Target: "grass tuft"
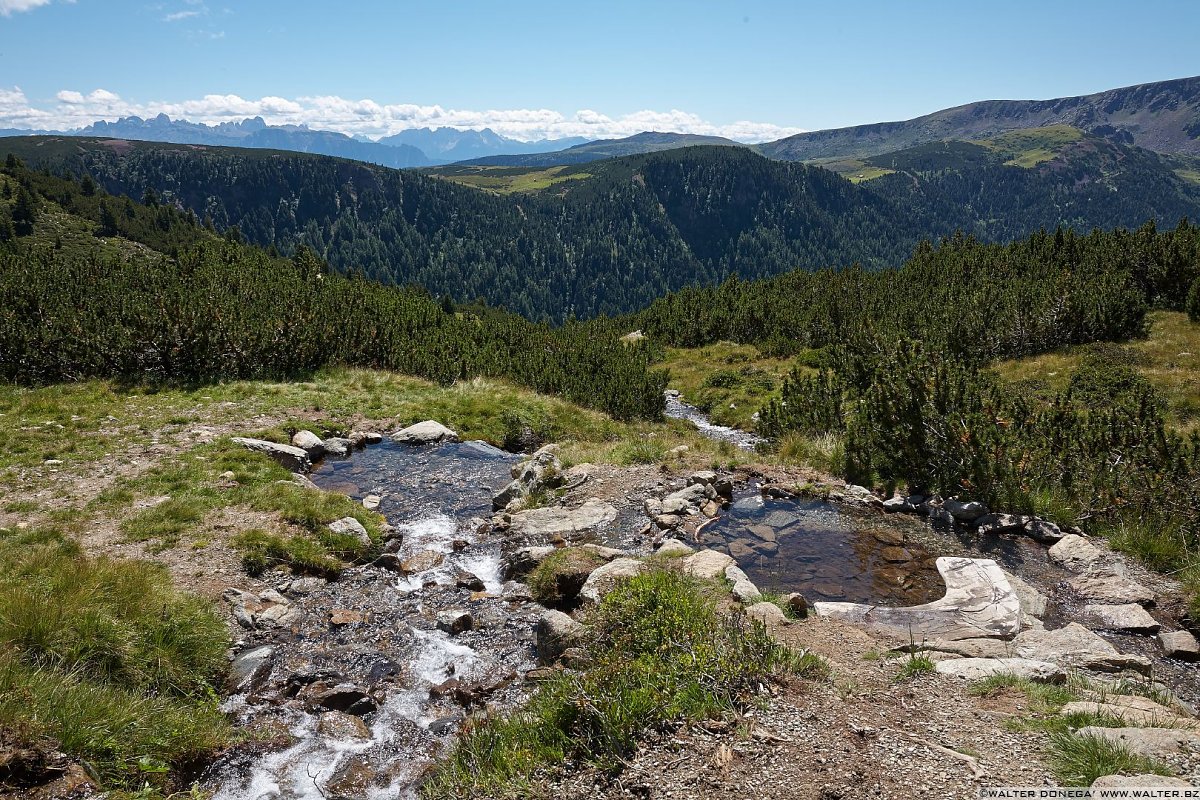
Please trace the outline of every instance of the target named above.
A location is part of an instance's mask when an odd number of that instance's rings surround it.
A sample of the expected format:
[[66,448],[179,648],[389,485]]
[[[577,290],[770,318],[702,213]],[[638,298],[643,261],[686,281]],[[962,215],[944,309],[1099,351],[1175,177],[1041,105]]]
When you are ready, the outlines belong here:
[[1050,734],[1050,764],[1057,779],[1063,786],[1089,786],[1099,777],[1116,774],[1147,774],[1168,775],[1173,774],[1166,766],[1155,759],[1134,753],[1124,746],[1099,737],[1061,731]]

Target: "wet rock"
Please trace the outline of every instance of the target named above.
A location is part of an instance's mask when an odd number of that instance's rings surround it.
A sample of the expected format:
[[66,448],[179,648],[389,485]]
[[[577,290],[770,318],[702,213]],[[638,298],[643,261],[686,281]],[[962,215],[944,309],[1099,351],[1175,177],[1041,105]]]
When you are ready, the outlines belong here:
[[538,491],[557,486],[561,483],[561,464],[556,454],[558,445],[546,445],[534,453],[529,459],[514,466],[512,470],[513,480],[493,497],[493,509],[497,510],[518,508],[524,505],[530,496]]
[[978,532],[985,535],[1002,535],[1022,533],[1029,519],[1028,517],[1008,514],[992,513],[982,516],[976,520]]
[[254,692],[260,689],[270,673],[276,651],[275,646],[265,645],[245,651],[233,659],[226,682],[227,691],[231,694],[237,694]]
[[889,529],[879,529],[872,531],[872,538],[884,545],[899,546],[906,544],[906,539],[902,532]]
[[348,438],[353,444],[357,448],[372,444],[377,444],[382,441],[383,435],[377,432],[371,431],[355,431],[350,433]]
[[454,714],[441,717],[430,723],[428,728],[429,732],[435,736],[446,736],[454,733],[465,718],[463,714]]
[[751,605],[761,600],[762,596],[760,591],[749,578],[744,571],[735,565],[727,567],[724,574],[726,579],[732,583],[731,592],[732,596],[744,605]]
[[1040,683],[1062,683],[1066,677],[1066,672],[1055,663],[1021,658],[955,658],[936,662],[935,668],[938,673],[958,677],[969,680],[980,680],[999,675],[1010,675]]
[[1136,603],[1144,605],[1153,605],[1156,599],[1155,593],[1146,587],[1124,576],[1109,572],[1092,572],[1071,578],[1067,584],[1087,602],[1102,604],[1113,604]]
[[1088,726],[1078,730],[1076,735],[1096,737],[1124,747],[1135,753],[1154,758],[1161,758],[1188,752],[1200,752],[1200,731],[1169,728],[1139,727],[1122,727],[1114,728],[1094,726]]
[[1068,534],[1050,548],[1048,554],[1051,561],[1074,573],[1083,573],[1091,570],[1103,562],[1105,558],[1105,554],[1087,539],[1078,535]]
[[513,514],[508,531],[509,536],[536,539],[548,539],[570,533],[599,529],[610,525],[617,518],[617,511],[611,504],[591,498],[575,509],[557,507],[532,509]]
[[744,561],[751,558],[755,555],[754,542],[744,539],[737,539],[729,542],[727,546],[730,554],[733,558],[739,561]]
[[683,517],[677,514],[662,514],[654,518],[654,523],[660,530],[673,530],[678,528],[682,525]]
[[324,442],[315,434],[310,431],[305,430],[301,430],[292,436],[291,442],[292,446],[299,448],[307,453],[310,459],[316,459],[324,455],[325,451]]
[[362,499],[362,504],[365,509],[374,511],[378,508],[381,502],[381,497],[376,494],[368,494]]
[[359,717],[339,711],[326,711],[320,715],[317,726],[317,731],[322,735],[337,741],[349,741],[354,740],[365,741],[371,739],[371,733],[367,726]]
[[458,434],[442,424],[432,420],[427,420],[399,430],[391,434],[392,441],[400,444],[417,445],[459,441]]
[[293,580],[289,583],[286,589],[286,593],[297,596],[304,596],[323,589],[327,586],[327,581],[318,577],[304,577]]
[[720,506],[718,502],[714,500],[710,500],[705,503],[701,509],[701,513],[710,518],[714,518],[718,516],[720,510]]
[[1092,788],[1120,789],[1155,788],[1189,788],[1193,785],[1179,778],[1152,774],[1140,774],[1131,776],[1119,775],[1110,775],[1098,777],[1091,785]]
[[501,595],[504,600],[511,602],[523,602],[533,600],[532,593],[528,586],[522,582],[509,580],[503,585]]
[[652,497],[648,497],[643,501],[642,508],[645,515],[650,518],[653,519],[663,514],[663,504],[661,499]]
[[363,545],[369,547],[372,543],[371,539],[365,528],[358,520],[353,517],[345,517],[329,523],[328,527],[331,532],[338,535],[347,535],[352,536]]
[[309,456],[302,448],[257,439],[242,437],[233,437],[230,441],[252,451],[266,454],[282,466],[294,472],[305,473],[311,470],[312,464]]
[[1160,633],[1158,638],[1161,646],[1166,656],[1182,660],[1191,661],[1200,660],[1200,644],[1194,635],[1187,631],[1180,630],[1170,632]]
[[340,627],[362,623],[365,619],[365,615],[359,611],[347,609],[334,609],[329,612],[329,620],[331,625],[335,627]]
[[809,609],[809,603],[803,595],[797,592],[793,592],[784,596],[782,600],[783,604],[791,615],[798,619],[803,619],[807,618]]
[[1143,607],[1135,603],[1127,604],[1089,604],[1084,606],[1084,615],[1104,629],[1137,633],[1156,633],[1161,626]]
[[322,796],[327,800],[359,800],[369,795],[374,775],[374,771],[367,756],[354,756],[339,763],[334,773],[326,784]]
[[408,574],[420,573],[440,566],[444,562],[445,554],[432,550],[425,550],[414,554],[400,563],[401,572]]
[[379,657],[371,666],[367,673],[367,683],[373,686],[382,682],[394,679],[402,675],[404,671],[401,665],[390,659],[385,657]]
[[1151,661],[1143,656],[1121,653],[1108,641],[1076,622],[1072,622],[1062,628],[1054,630],[1042,630],[1034,629],[1023,631],[1011,642],[1011,654],[1024,658],[1051,661],[1068,666],[1106,672],[1117,672],[1128,669],[1149,675],[1151,668]]
[[459,570],[455,576],[455,583],[457,588],[466,589],[477,592],[486,591],[486,585],[483,580],[473,573],[463,570]]
[[689,556],[695,552],[691,547],[679,540],[668,538],[656,549],[655,555],[672,558]]
[[727,501],[732,499],[734,491],[734,483],[732,477],[725,475],[717,477],[711,484],[714,490],[719,497]]
[[506,581],[523,579],[531,572],[546,558],[555,552],[556,548],[552,546],[526,546],[506,549],[502,555],[502,570],[503,576]]
[[776,530],[770,526],[761,524],[747,526],[746,530],[756,538],[766,542],[777,542],[777,537]]
[[450,609],[437,613],[436,623],[438,629],[452,635],[456,635],[465,631],[473,629],[476,623],[470,612],[462,609]]
[[391,571],[400,573],[404,572],[402,560],[396,552],[385,552],[372,562],[373,566]]
[[930,640],[937,639],[951,640],[984,637],[1010,638],[1020,630],[1020,602],[1004,574],[994,560],[943,557],[936,560],[936,565],[946,585],[946,595],[940,600],[919,606],[892,608],[855,603],[819,602],[812,605],[818,616],[828,616],[893,638]]
[[890,563],[902,563],[912,561],[912,555],[906,550],[900,547],[889,546],[881,548],[879,552],[880,558]]
[[966,523],[973,523],[988,513],[988,509],[983,503],[976,501],[969,501],[965,502],[954,499],[944,501],[943,507],[956,521]]
[[1045,615],[1049,599],[1037,589],[1015,574],[1005,571],[1005,575],[1019,600],[1022,612],[1031,617],[1039,618]]
[[1183,717],[1172,710],[1145,697],[1130,695],[1106,695],[1102,701],[1076,701],[1065,704],[1058,712],[1062,716],[1085,714],[1116,717],[1134,727],[1163,727],[1179,730],[1183,729],[1196,730],[1197,721],[1189,717]]
[[748,618],[758,621],[769,626],[773,624],[790,624],[784,613],[775,603],[765,602],[759,602],[746,608],[745,613]]
[[536,647],[539,659],[542,664],[548,664],[558,659],[566,649],[579,645],[584,640],[585,630],[583,625],[561,611],[549,610],[540,617],[536,625],[535,634]]
[[632,558],[617,558],[592,571],[578,594],[579,600],[585,603],[599,603],[603,597],[614,589],[620,581],[636,576],[644,570],[645,564],[640,560]]
[[312,693],[311,698],[314,704],[326,709],[343,712],[357,716],[361,716],[371,713],[377,709],[377,703],[366,690],[353,684],[344,683]]
[[729,555],[712,550],[703,550],[683,559],[683,569],[686,574],[704,580],[715,580],[723,576],[728,566],[736,566],[735,560]]

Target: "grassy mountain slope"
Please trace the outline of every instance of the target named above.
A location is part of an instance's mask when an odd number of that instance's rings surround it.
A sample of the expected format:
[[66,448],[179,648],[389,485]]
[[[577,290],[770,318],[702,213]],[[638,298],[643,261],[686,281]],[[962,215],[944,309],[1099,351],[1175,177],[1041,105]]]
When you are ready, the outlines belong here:
[[739,143],[722,137],[668,132],[643,132],[626,138],[594,141],[577,145],[557,152],[493,156],[462,162],[466,164],[482,166],[541,167],[582,164],[605,159],[697,146],[716,146],[745,147]]
[[936,141],[980,139],[1020,129],[1067,125],[1151,150],[1171,154],[1200,154],[1200,76],[1121,88],[1090,95],[1040,101],[1022,100],[997,100],[972,103],[904,121],[880,123],[804,133],[758,146],[759,151],[775,159],[799,160],[862,158]]

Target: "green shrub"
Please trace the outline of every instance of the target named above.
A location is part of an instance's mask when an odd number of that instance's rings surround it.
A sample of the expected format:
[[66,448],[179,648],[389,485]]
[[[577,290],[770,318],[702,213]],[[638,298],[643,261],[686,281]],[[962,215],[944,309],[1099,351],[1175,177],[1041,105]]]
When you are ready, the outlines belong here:
[[652,464],[660,462],[666,457],[667,451],[663,444],[653,439],[644,438],[622,442],[613,452],[613,459],[619,464],[625,465],[640,464]]
[[1190,320],[1194,322],[1200,322],[1200,276],[1192,284],[1187,299],[1186,309]]

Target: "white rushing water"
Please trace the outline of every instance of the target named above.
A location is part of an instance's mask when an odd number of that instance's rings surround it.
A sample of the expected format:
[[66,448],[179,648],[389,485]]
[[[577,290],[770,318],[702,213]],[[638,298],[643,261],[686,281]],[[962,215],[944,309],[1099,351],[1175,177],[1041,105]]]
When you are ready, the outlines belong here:
[[766,440],[755,434],[730,427],[713,424],[704,413],[695,407],[683,402],[677,394],[667,392],[664,413],[667,417],[685,420],[692,423],[702,435],[717,441],[726,441],[743,450],[754,450],[757,445]]

